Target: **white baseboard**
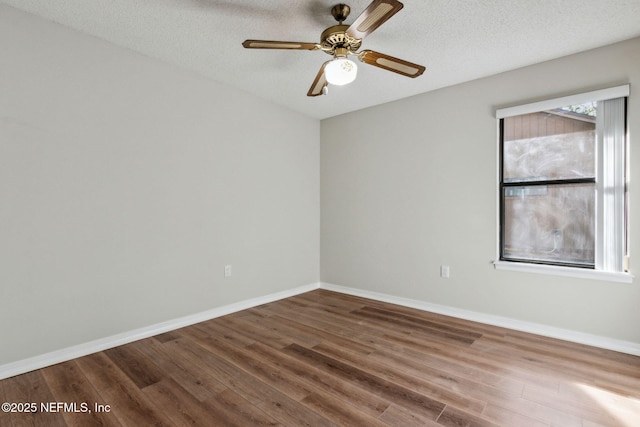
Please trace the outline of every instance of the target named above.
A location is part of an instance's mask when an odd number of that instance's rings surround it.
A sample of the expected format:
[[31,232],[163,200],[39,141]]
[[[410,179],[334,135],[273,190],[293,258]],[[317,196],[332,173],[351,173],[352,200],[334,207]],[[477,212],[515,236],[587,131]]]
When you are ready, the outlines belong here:
[[319,283],[311,284],[259,297],[246,300],[205,311],[118,334],[33,357],[6,364],[0,366],[0,380],[77,358],[173,330],[264,304],[314,290],[319,288]]
[[393,304],[477,322],[544,336],[634,355],[640,356],[640,344],[638,343],[614,339],[530,322],[450,307],[407,298],[326,283],[321,283],[319,288]]
[[314,290],[319,288],[440,314],[477,322],[569,341],[634,355],[640,356],[640,344],[529,322],[450,307],[407,298],[326,283],[315,283],[264,296],[250,299],[130,331],[51,352],[0,366],[0,380],[63,362],[187,326],[229,314]]

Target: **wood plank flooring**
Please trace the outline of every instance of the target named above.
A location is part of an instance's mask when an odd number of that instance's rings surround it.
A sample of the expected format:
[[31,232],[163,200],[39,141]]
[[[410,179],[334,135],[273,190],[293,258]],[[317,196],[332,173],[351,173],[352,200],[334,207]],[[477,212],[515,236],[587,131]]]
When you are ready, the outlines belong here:
[[[472,426],[557,427],[640,426],[640,357],[618,353],[476,323],[323,290],[317,290],[0,381],[0,402],[37,403],[37,413],[0,412],[0,426],[184,426]],[[42,411],[42,403],[57,411]]]

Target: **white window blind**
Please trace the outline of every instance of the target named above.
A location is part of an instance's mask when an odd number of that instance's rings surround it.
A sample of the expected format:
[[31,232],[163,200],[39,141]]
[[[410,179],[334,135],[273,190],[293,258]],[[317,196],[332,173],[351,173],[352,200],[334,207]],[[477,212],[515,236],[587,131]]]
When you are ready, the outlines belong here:
[[625,241],[625,189],[626,185],[625,166],[626,137],[625,120],[625,97],[599,101],[596,125],[598,159],[597,163],[596,200],[596,269],[601,270],[619,272],[624,271],[624,258],[626,254]]

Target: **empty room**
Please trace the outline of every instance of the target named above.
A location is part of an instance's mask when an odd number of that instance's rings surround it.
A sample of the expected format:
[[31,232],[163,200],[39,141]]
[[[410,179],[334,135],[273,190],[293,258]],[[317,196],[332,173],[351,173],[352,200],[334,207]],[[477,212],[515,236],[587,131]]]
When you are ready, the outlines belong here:
[[634,427],[640,425],[640,290],[638,286],[640,137],[640,0],[458,1],[359,0],[340,5],[332,1],[190,0],[0,0],[0,426],[278,426],[461,426]]

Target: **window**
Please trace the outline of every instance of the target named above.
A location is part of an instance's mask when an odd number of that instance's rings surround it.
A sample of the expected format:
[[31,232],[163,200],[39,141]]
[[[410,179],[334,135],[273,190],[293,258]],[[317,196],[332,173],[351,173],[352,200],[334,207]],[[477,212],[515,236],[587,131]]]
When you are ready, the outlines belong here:
[[499,262],[497,266],[524,264],[531,267],[541,265],[615,273],[625,273],[627,269],[626,151],[627,147],[626,124],[626,98],[629,93],[629,85],[498,110],[500,167],[499,176],[500,209],[499,226]]

